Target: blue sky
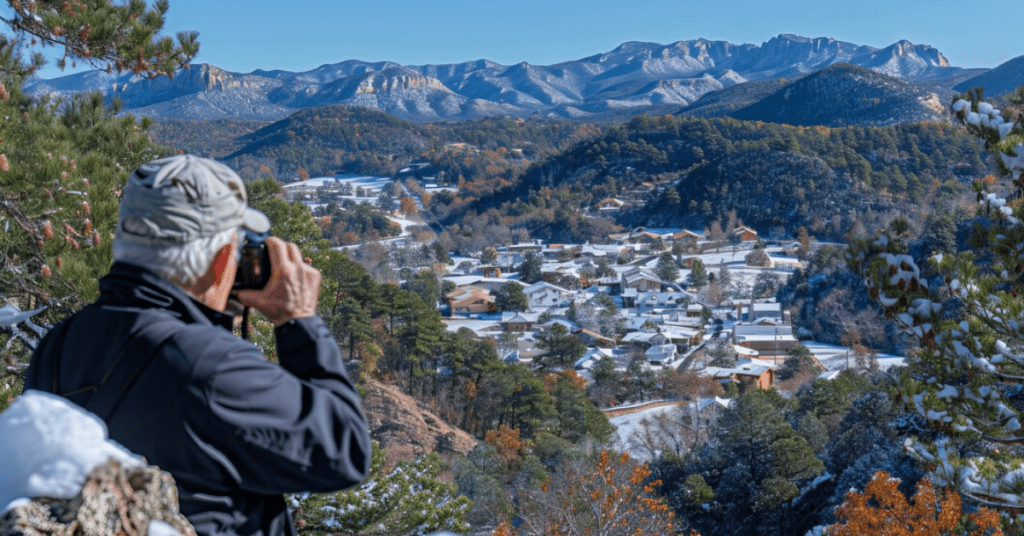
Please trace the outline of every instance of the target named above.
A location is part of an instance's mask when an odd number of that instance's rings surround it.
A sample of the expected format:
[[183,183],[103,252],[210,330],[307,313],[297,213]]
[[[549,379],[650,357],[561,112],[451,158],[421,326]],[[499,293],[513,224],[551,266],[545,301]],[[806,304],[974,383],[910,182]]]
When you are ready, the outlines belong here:
[[[545,65],[605,52],[628,40],[664,43],[700,38],[758,45],[779,34],[790,33],[808,37],[827,37],[882,48],[902,39],[936,47],[957,67],[992,67],[1024,53],[1019,23],[1024,19],[1024,0],[990,0],[980,3],[946,0],[925,1],[913,0],[780,0],[517,0],[513,1],[453,0],[274,0],[171,0],[165,33],[192,28],[200,32],[201,51],[195,62],[209,63],[233,72],[250,72],[256,69],[310,70],[322,64],[354,59],[370,61],[391,60],[402,64],[453,63],[483,58],[507,65],[520,62]],[[47,70],[43,77],[60,75]]]

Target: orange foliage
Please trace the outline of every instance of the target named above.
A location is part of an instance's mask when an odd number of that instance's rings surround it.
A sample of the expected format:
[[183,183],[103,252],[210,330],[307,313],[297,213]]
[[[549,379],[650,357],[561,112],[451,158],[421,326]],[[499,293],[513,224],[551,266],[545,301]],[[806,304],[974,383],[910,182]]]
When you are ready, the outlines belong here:
[[498,452],[506,461],[510,467],[518,465],[526,456],[528,449],[532,448],[533,444],[529,440],[521,439],[519,430],[511,428],[506,425],[502,425],[497,429],[488,430],[485,435],[484,442],[495,447]]
[[549,393],[553,393],[560,380],[572,385],[580,389],[585,389],[587,385],[586,380],[581,376],[571,369],[549,373],[542,378],[546,389]]
[[[561,536],[599,534],[607,536],[648,536],[676,534],[674,516],[664,498],[656,496],[656,488],[662,483],[658,480],[648,481],[652,472],[647,465],[632,462],[627,453],[616,457],[603,450],[595,465],[584,470],[565,468],[550,477],[541,488],[541,493],[529,499],[537,513],[525,515],[525,522],[516,533],[522,536],[530,535]],[[495,535],[504,535],[509,533],[496,531]]]
[[407,214],[414,214],[417,210],[414,198],[409,197],[402,197],[400,201],[400,209],[402,213]]
[[925,478],[918,483],[916,492],[909,502],[898,488],[899,480],[882,471],[878,471],[862,492],[850,491],[846,496],[846,502],[835,510],[835,516],[846,523],[831,525],[828,530],[829,536],[860,536],[870,534],[884,534],[894,536],[943,536],[952,535],[985,536],[1002,535],[999,525],[999,513],[983,507],[978,513],[962,516],[960,496],[956,492],[943,491],[938,498],[929,479]]

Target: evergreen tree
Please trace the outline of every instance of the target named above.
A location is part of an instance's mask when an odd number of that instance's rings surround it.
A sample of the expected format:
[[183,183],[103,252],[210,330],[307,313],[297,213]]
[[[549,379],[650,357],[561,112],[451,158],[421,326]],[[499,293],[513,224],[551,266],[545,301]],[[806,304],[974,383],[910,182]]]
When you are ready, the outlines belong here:
[[[25,47],[50,46],[63,49],[63,54],[56,64],[62,71],[70,60],[72,67],[80,61],[105,70],[121,72],[130,71],[137,75],[152,77],[163,75],[171,76],[190,61],[198,51],[197,32],[178,32],[176,44],[172,38],[160,35],[169,6],[168,0],[157,0],[151,9],[144,1],[134,1],[121,4],[108,0],[81,0],[71,3],[52,0],[8,0],[11,13],[7,18],[0,18],[15,33],[3,44],[16,50]],[[28,65],[17,63],[15,72],[33,71],[44,63],[39,53],[33,55]]]
[[549,374],[543,378],[553,399],[558,421],[557,432],[558,436],[572,443],[579,443],[588,437],[602,444],[610,439],[615,430],[606,417],[586,396],[586,381],[572,370],[565,370],[560,372]]
[[300,532],[318,535],[336,534],[369,535],[421,534],[439,531],[469,532],[469,527],[464,520],[472,504],[467,497],[458,494],[455,485],[443,483],[439,477],[444,467],[436,453],[432,453],[413,460],[400,462],[389,471],[385,471],[385,458],[378,444],[374,443],[370,474],[358,487],[332,494],[317,494],[305,496],[292,496],[294,517]]
[[[912,359],[899,387],[912,409],[931,424],[934,433],[921,435],[907,442],[907,450],[933,468],[931,478],[938,486],[954,485],[961,493],[980,502],[1019,512],[1024,511],[1024,492],[1016,475],[1024,459],[1021,443],[1021,404],[1019,382],[1024,373],[1024,357],[1020,356],[1024,338],[1024,325],[1019,320],[1024,312],[1024,285],[1020,276],[1024,270],[1022,210],[1019,201],[1009,202],[995,194],[979,192],[980,204],[972,251],[955,254],[938,254],[928,259],[938,276],[926,279],[916,261],[887,236],[854,244],[848,254],[850,263],[868,262],[869,293],[921,346]],[[997,155],[1004,171],[1011,176],[1014,188],[1021,189],[1024,166],[1024,127],[1018,117],[1007,118],[975,94],[957,100],[952,107],[971,132],[982,138]]]
[[691,285],[698,288],[702,287],[707,284],[707,273],[703,262],[699,259],[694,259],[693,263],[691,267],[690,280]]
[[535,360],[547,367],[556,367],[571,368],[577,359],[583,356],[586,350],[585,345],[576,337],[568,332],[567,328],[561,324],[553,324],[549,329],[539,334],[537,347],[546,351]]
[[525,311],[529,308],[527,296],[524,293],[522,285],[517,282],[512,281],[505,284],[498,288],[494,291],[495,305],[500,311]]
[[439,298],[440,288],[436,274],[431,270],[425,269],[419,271],[406,281],[406,288],[415,293],[429,306],[436,307]]
[[708,470],[704,476],[714,475],[707,483],[713,491],[714,499],[706,509],[687,510],[696,529],[709,533],[749,535],[780,531],[781,527],[790,527],[794,521],[789,511],[800,492],[799,483],[808,481],[822,472],[823,464],[814,454],[806,440],[798,434],[786,420],[786,402],[773,390],[766,391],[754,389],[744,394],[720,416],[712,442],[713,448],[705,453]]
[[519,268],[519,276],[522,281],[529,284],[536,283],[542,279],[542,260],[539,256],[532,252],[527,252],[522,263]]
[[673,255],[669,252],[664,252],[659,257],[655,270],[655,274],[664,282],[673,283],[679,278],[679,268]]
[[[120,192],[129,172],[140,164],[170,150],[154,145],[147,132],[150,122],[129,116],[117,117],[98,94],[76,96],[62,103],[30,99],[21,90],[26,78],[44,63],[41,54],[33,51],[44,45],[65,50],[57,66],[81,61],[113,71],[132,70],[142,76],[170,75],[189,61],[198,48],[194,32],[179,34],[179,44],[159,36],[167,9],[165,0],[150,8],[142,1],[120,6],[109,0],[85,0],[72,3],[47,1],[9,2],[8,14],[0,18],[10,30],[0,37],[0,116],[7,118],[0,125],[0,250],[4,251],[0,265],[0,300],[13,300],[24,310],[46,307],[37,320],[42,326],[63,317],[97,297],[99,278],[106,273],[112,261],[110,243],[116,222]],[[27,349],[10,343],[6,335],[0,334],[0,342],[15,360],[27,358]]]

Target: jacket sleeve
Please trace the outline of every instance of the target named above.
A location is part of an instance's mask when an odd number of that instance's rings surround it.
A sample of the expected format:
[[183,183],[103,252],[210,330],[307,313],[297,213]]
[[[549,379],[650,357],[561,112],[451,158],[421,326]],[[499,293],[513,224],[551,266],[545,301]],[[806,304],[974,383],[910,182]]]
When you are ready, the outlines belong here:
[[365,478],[370,468],[371,446],[366,420],[356,391],[347,374],[337,345],[323,321],[318,316],[294,320],[275,330],[280,364],[269,363],[258,348],[227,333],[197,350],[203,353],[194,370],[185,417],[197,446],[218,461],[242,489],[253,493],[272,494],[306,491],[332,491],[354,486]]

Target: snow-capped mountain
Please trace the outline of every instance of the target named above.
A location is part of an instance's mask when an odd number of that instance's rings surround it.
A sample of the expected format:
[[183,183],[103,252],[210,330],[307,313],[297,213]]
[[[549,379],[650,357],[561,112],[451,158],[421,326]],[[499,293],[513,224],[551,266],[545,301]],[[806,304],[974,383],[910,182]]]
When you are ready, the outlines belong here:
[[627,42],[607,53],[546,66],[524,63],[508,66],[484,60],[456,64],[404,66],[391,62],[366,62],[351,60],[299,73],[277,70],[235,74],[207,64],[196,65],[174,77],[151,80],[93,72],[46,80],[31,80],[25,88],[34,94],[66,94],[83,91],[99,91],[122,102],[124,110],[157,118],[212,119],[226,118],[271,120],[283,118],[303,108],[337,104],[372,107],[403,118],[423,121],[471,118],[491,115],[584,117],[605,113],[654,109],[673,110],[689,105],[705,95],[751,81],[798,77],[837,63],[848,63],[911,82],[951,79],[963,69],[951,67],[945,57],[933,47],[901,41],[883,49],[828,39],[781,35],[759,46],[698,39],[670,44]]

